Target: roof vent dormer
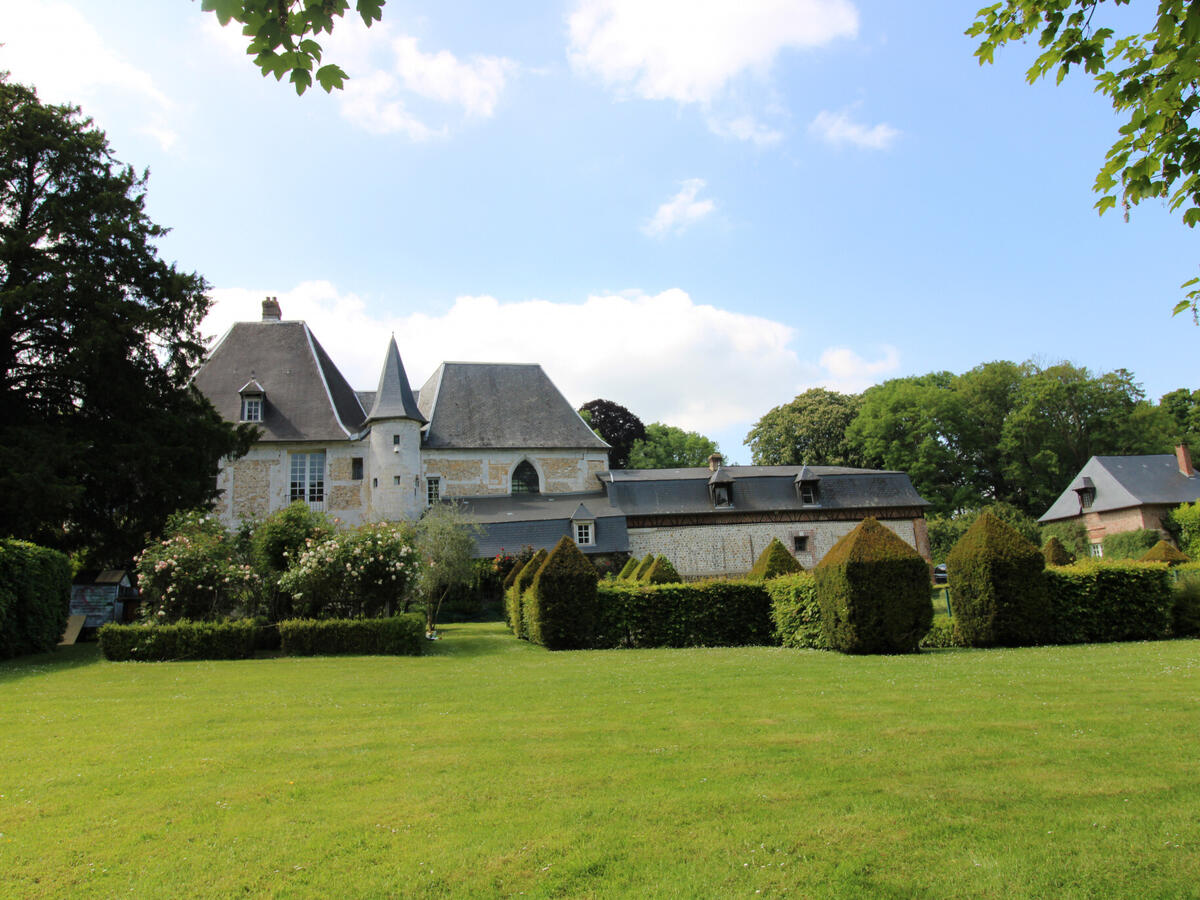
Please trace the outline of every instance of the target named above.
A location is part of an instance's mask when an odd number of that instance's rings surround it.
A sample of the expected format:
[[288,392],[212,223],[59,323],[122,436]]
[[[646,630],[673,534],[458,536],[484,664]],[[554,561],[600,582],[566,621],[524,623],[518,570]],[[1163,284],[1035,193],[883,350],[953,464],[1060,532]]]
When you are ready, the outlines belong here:
[[820,478],[806,465],[801,468],[794,481],[797,494],[802,505],[809,506],[820,505]]
[[718,508],[727,508],[733,506],[733,491],[734,479],[725,467],[718,466],[708,480],[708,488],[713,505]]
[[262,303],[262,322],[281,322],[281,309],[277,297],[267,296]]

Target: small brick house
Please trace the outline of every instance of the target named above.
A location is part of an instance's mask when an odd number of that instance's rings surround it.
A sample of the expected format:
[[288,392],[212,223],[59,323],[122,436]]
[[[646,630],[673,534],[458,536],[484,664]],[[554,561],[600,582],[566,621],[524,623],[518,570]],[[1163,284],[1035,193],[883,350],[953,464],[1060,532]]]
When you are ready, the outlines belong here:
[[1112,534],[1141,529],[1155,529],[1167,540],[1169,535],[1163,526],[1167,514],[1182,503],[1200,501],[1200,474],[1194,467],[1189,448],[1181,443],[1172,454],[1129,456],[1094,456],[1084,465],[1079,474],[1039,520],[1043,523],[1078,521],[1086,527],[1092,555],[1101,557],[1103,537]]
[[277,301],[266,299],[261,321],[236,323],[216,344],[193,382],[227,421],[258,425],[260,437],[246,456],[222,466],[216,513],[230,528],[245,518],[262,517],[299,499],[351,526],[367,521],[416,519],[430,503],[454,499],[481,525],[476,548],[481,558],[528,545],[549,548],[569,534],[587,554],[664,554],[688,577],[744,573],[773,536],[780,538],[807,568],[866,515],[873,515],[928,558],[923,501],[904,473],[830,467],[725,466],[717,455],[706,469],[609,470],[608,445],[591,431],[538,364],[443,362],[417,392],[411,390],[394,336],[389,342],[376,391],[354,391],[304,321],[283,321]]

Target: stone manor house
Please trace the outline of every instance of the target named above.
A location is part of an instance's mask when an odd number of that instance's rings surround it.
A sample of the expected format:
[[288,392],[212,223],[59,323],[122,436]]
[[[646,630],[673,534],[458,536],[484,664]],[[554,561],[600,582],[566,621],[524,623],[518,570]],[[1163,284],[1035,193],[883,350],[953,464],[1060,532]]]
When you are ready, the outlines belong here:
[[778,537],[807,569],[860,520],[871,514],[929,559],[923,501],[905,473],[817,466],[727,466],[715,455],[706,469],[609,470],[607,444],[594,434],[537,364],[443,362],[416,393],[411,389],[395,339],[389,341],[376,391],[354,391],[304,321],[283,321],[277,300],[266,298],[260,321],[236,323],[216,344],[193,382],[227,421],[257,424],[261,436],[246,456],[221,467],[217,513],[228,526],[301,500],[353,526],[366,521],[416,519],[430,503],[455,500],[481,525],[476,548],[481,557],[530,545],[548,548],[567,534],[588,554],[665,554],[685,577],[745,573],[772,537]]

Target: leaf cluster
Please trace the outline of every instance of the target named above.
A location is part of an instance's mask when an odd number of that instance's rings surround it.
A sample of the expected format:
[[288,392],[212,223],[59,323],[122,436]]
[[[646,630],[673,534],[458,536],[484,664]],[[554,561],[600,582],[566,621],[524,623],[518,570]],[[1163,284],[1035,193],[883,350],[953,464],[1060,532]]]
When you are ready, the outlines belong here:
[[625,407],[612,401],[603,399],[595,399],[583,405],[578,411],[580,415],[599,437],[610,445],[611,449],[609,455],[610,467],[614,469],[628,468],[630,452],[635,442],[646,437],[646,429],[642,421],[633,413]]
[[633,440],[628,459],[628,468],[638,469],[705,467],[711,455],[718,452],[718,444],[701,434],[661,423],[652,423],[645,427],[645,437]]

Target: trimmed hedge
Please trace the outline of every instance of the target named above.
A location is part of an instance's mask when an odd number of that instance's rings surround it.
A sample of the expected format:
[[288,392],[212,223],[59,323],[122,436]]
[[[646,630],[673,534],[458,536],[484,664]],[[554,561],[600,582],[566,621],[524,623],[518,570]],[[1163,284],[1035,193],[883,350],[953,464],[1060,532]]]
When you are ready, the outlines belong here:
[[1043,558],[1046,566],[1062,566],[1069,565],[1075,561],[1075,557],[1066,548],[1056,536],[1051,536],[1045,543],[1042,549]]
[[1137,560],[1141,562],[1163,562],[1171,566],[1182,564],[1190,561],[1188,556],[1177,549],[1165,540],[1160,540]]
[[767,579],[775,577],[804,571],[803,567],[787,549],[778,538],[773,538],[757,559],[746,577]]
[[624,565],[617,576],[617,580],[624,581],[629,580],[640,565],[640,561],[631,556]]
[[644,584],[656,584],[679,583],[683,580],[674,566],[665,556],[659,554],[641,579]]
[[258,642],[259,626],[252,619],[223,622],[193,622],[184,620],[170,625],[134,624],[130,625],[106,624],[98,632],[100,647],[105,658],[115,662],[136,661],[215,660],[244,659],[253,656]]
[[524,609],[524,596],[531,585],[538,570],[548,555],[544,548],[540,548],[526,563],[515,576],[511,586],[506,593],[506,613],[509,626],[516,636],[522,639],[528,639],[528,634]]
[[1174,595],[1173,616],[1173,635],[1184,637],[1200,636],[1200,563],[1186,563],[1174,568],[1172,572],[1172,590]]
[[646,573],[653,564],[655,560],[654,554],[648,554],[639,562],[637,567],[630,576],[630,581],[642,582]]
[[1018,646],[1042,643],[1046,640],[1047,628],[1043,573],[1046,564],[1043,553],[1008,524],[988,514],[983,514],[952,548],[947,561],[949,581],[952,586],[951,605],[960,635],[968,646]]
[[769,597],[761,582],[729,581],[702,582],[650,585],[614,582],[599,585],[597,626],[594,646],[600,648],[630,647],[635,648],[666,647],[766,645],[774,643]]
[[1102,539],[1103,557],[1110,560],[1137,559],[1154,546],[1160,539],[1160,533],[1153,529],[1138,529],[1107,535]]
[[928,564],[912,547],[872,517],[868,517],[834,545],[814,570],[825,638],[831,648],[847,653],[914,653],[933,622]]
[[1175,602],[1167,567],[1160,563],[1111,562],[1085,561],[1069,567],[1049,569],[1045,573],[1049,611],[1048,641],[1057,644],[1085,643],[1157,639],[1168,636],[1172,627]]
[[369,619],[332,619],[320,620],[294,619],[279,622],[282,654],[293,656],[334,655],[422,655],[424,647],[425,620],[423,616],[412,613],[385,618]]
[[798,573],[771,578],[762,584],[771,601],[771,616],[774,626],[773,636],[783,647],[798,648],[830,649],[822,630],[820,605],[817,598],[815,575],[802,571]]
[[0,659],[51,651],[56,648],[64,633],[69,615],[71,583],[70,565],[67,556],[57,551],[19,540],[3,539],[0,543]]
[[946,616],[935,617],[930,629],[920,643],[921,648],[946,648],[966,646],[955,625],[955,620]]
[[531,588],[521,603],[530,640],[551,650],[582,649],[592,646],[595,640],[597,609],[597,572],[573,540],[565,536],[560,539],[535,575]]

